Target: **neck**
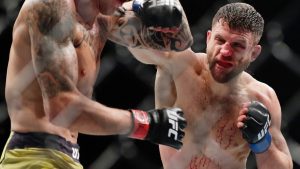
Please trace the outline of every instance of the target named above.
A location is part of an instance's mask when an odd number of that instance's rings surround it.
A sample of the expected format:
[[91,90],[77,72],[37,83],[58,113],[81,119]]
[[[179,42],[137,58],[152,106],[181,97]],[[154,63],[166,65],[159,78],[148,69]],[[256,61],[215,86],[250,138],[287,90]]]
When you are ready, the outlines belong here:
[[95,19],[99,12],[99,1],[91,0],[74,0],[75,4],[76,11],[81,18],[82,18],[83,22],[84,22],[89,25],[93,25]]
[[232,91],[240,90],[241,86],[240,82],[242,74],[241,72],[240,74],[233,78],[227,82],[223,83],[220,83],[215,80],[214,80],[212,76],[211,77],[213,81],[212,85],[213,93],[215,93],[215,94],[224,96],[229,95],[227,94],[234,92]]

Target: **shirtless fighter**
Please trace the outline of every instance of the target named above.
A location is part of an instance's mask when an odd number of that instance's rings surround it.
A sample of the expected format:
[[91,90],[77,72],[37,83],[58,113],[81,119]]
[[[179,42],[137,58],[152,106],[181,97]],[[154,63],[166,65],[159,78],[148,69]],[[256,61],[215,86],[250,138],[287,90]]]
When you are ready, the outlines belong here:
[[274,90],[268,85],[258,81],[245,71],[249,64],[257,58],[261,51],[261,46],[258,44],[263,33],[264,21],[260,14],[250,5],[243,3],[230,3],[220,8],[212,20],[212,29],[207,32],[207,46],[206,53],[195,53],[190,49],[180,52],[162,52],[153,50],[129,49],[141,62],[157,65],[157,72],[155,88],[156,100],[156,107],[174,106],[182,108],[185,113],[184,116],[187,120],[186,134],[183,140],[183,146],[181,150],[177,151],[165,146],[159,146],[164,169],[245,169],[248,156],[251,150],[255,155],[258,169],[292,169],[292,159],[285,140],[281,132],[281,109],[279,101]]
[[[11,134],[3,151],[0,163],[0,168],[10,169],[41,168],[48,169],[59,168],[63,169],[76,168],[83,168],[79,161],[79,147],[77,143],[78,133],[97,135],[128,134],[130,138],[144,139],[159,144],[163,144],[178,149],[182,146],[183,128],[187,125],[180,108],[164,108],[150,111],[134,110],[123,110],[107,107],[91,99],[94,84],[100,68],[100,55],[107,38],[121,44],[135,48],[149,48],[170,51],[170,50],[181,51],[189,47],[192,43],[192,37],[182,8],[178,0],[158,0],[127,2],[122,5],[116,0],[26,0],[23,5],[15,22],[13,32],[13,40],[10,52],[6,84],[6,98],[11,125]],[[157,22],[150,22],[148,18],[155,18]],[[127,10],[128,6],[136,11]]]

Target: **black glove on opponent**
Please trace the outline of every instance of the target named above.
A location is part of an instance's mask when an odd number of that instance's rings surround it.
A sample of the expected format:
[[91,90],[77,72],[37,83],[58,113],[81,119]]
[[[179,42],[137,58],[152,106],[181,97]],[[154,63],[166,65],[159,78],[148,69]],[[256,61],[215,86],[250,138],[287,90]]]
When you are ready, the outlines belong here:
[[148,27],[152,26],[155,27],[164,27],[162,28],[168,27],[170,28],[179,27],[182,21],[183,10],[178,0],[134,0],[133,3],[133,7],[132,5],[133,10],[141,19],[144,24]]
[[186,127],[187,123],[183,117],[183,113],[181,109],[177,108],[164,108],[162,109],[157,109],[148,111],[134,110],[130,110],[132,117],[133,125],[133,129],[129,137],[138,139],[147,140],[157,144],[167,145],[176,149],[180,149],[182,146],[182,140],[185,134],[183,130]]

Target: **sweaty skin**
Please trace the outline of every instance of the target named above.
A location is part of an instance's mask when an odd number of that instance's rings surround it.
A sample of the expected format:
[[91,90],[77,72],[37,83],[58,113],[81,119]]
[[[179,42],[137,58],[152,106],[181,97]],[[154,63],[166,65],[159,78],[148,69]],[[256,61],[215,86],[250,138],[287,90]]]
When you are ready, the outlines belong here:
[[[182,50],[188,46],[182,38],[191,32],[183,32],[177,35],[173,34],[169,43],[156,43],[146,38],[155,33],[163,38],[169,38],[161,32],[154,32],[146,29],[132,11],[118,10],[119,1],[109,0],[42,0],[26,0],[20,11],[13,28],[13,40],[10,52],[5,92],[9,115],[11,120],[11,130],[21,132],[44,132],[58,135],[76,144],[79,132],[87,134],[98,135],[127,134],[131,128],[131,119],[129,111],[107,107],[91,99],[96,78],[100,68],[100,55],[105,44],[108,39],[116,41],[122,45],[141,48],[146,46],[164,50]],[[170,47],[170,42],[178,44]],[[180,28],[184,29],[184,25]]]
[[183,109],[188,126],[185,130],[185,135],[182,149],[178,151],[169,148],[165,146],[160,146],[161,159],[165,169],[245,169],[247,158],[250,152],[248,144],[243,138],[239,128],[243,126],[242,121],[245,117],[246,106],[250,101],[255,100],[262,102],[267,107],[271,114],[272,120],[270,131],[273,139],[271,145],[267,151],[261,154],[256,154],[257,165],[259,169],[281,168],[292,168],[291,157],[285,140],[280,130],[281,122],[281,111],[278,99],[273,89],[267,85],[254,79],[252,76],[244,71],[252,61],[254,61],[259,54],[261,49],[261,45],[254,45],[254,39],[252,34],[231,30],[226,23],[219,21],[213,26],[212,30],[207,32],[207,53],[195,53],[189,49],[182,52],[160,52],[152,50],[147,51],[136,49],[130,49],[133,55],[139,60],[144,63],[157,65],[157,71],[155,87],[155,97],[156,107],[175,106]]

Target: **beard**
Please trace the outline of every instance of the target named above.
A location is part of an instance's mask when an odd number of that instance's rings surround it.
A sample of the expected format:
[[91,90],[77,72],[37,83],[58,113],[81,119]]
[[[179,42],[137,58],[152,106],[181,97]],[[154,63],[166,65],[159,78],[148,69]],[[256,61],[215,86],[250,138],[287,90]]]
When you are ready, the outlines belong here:
[[208,63],[210,72],[214,80],[218,82],[219,83],[226,83],[230,81],[236,77],[240,74],[245,70],[246,70],[249,65],[249,63],[238,64],[237,66],[234,66],[230,68],[225,68],[219,65],[218,64],[216,59],[208,59]]

